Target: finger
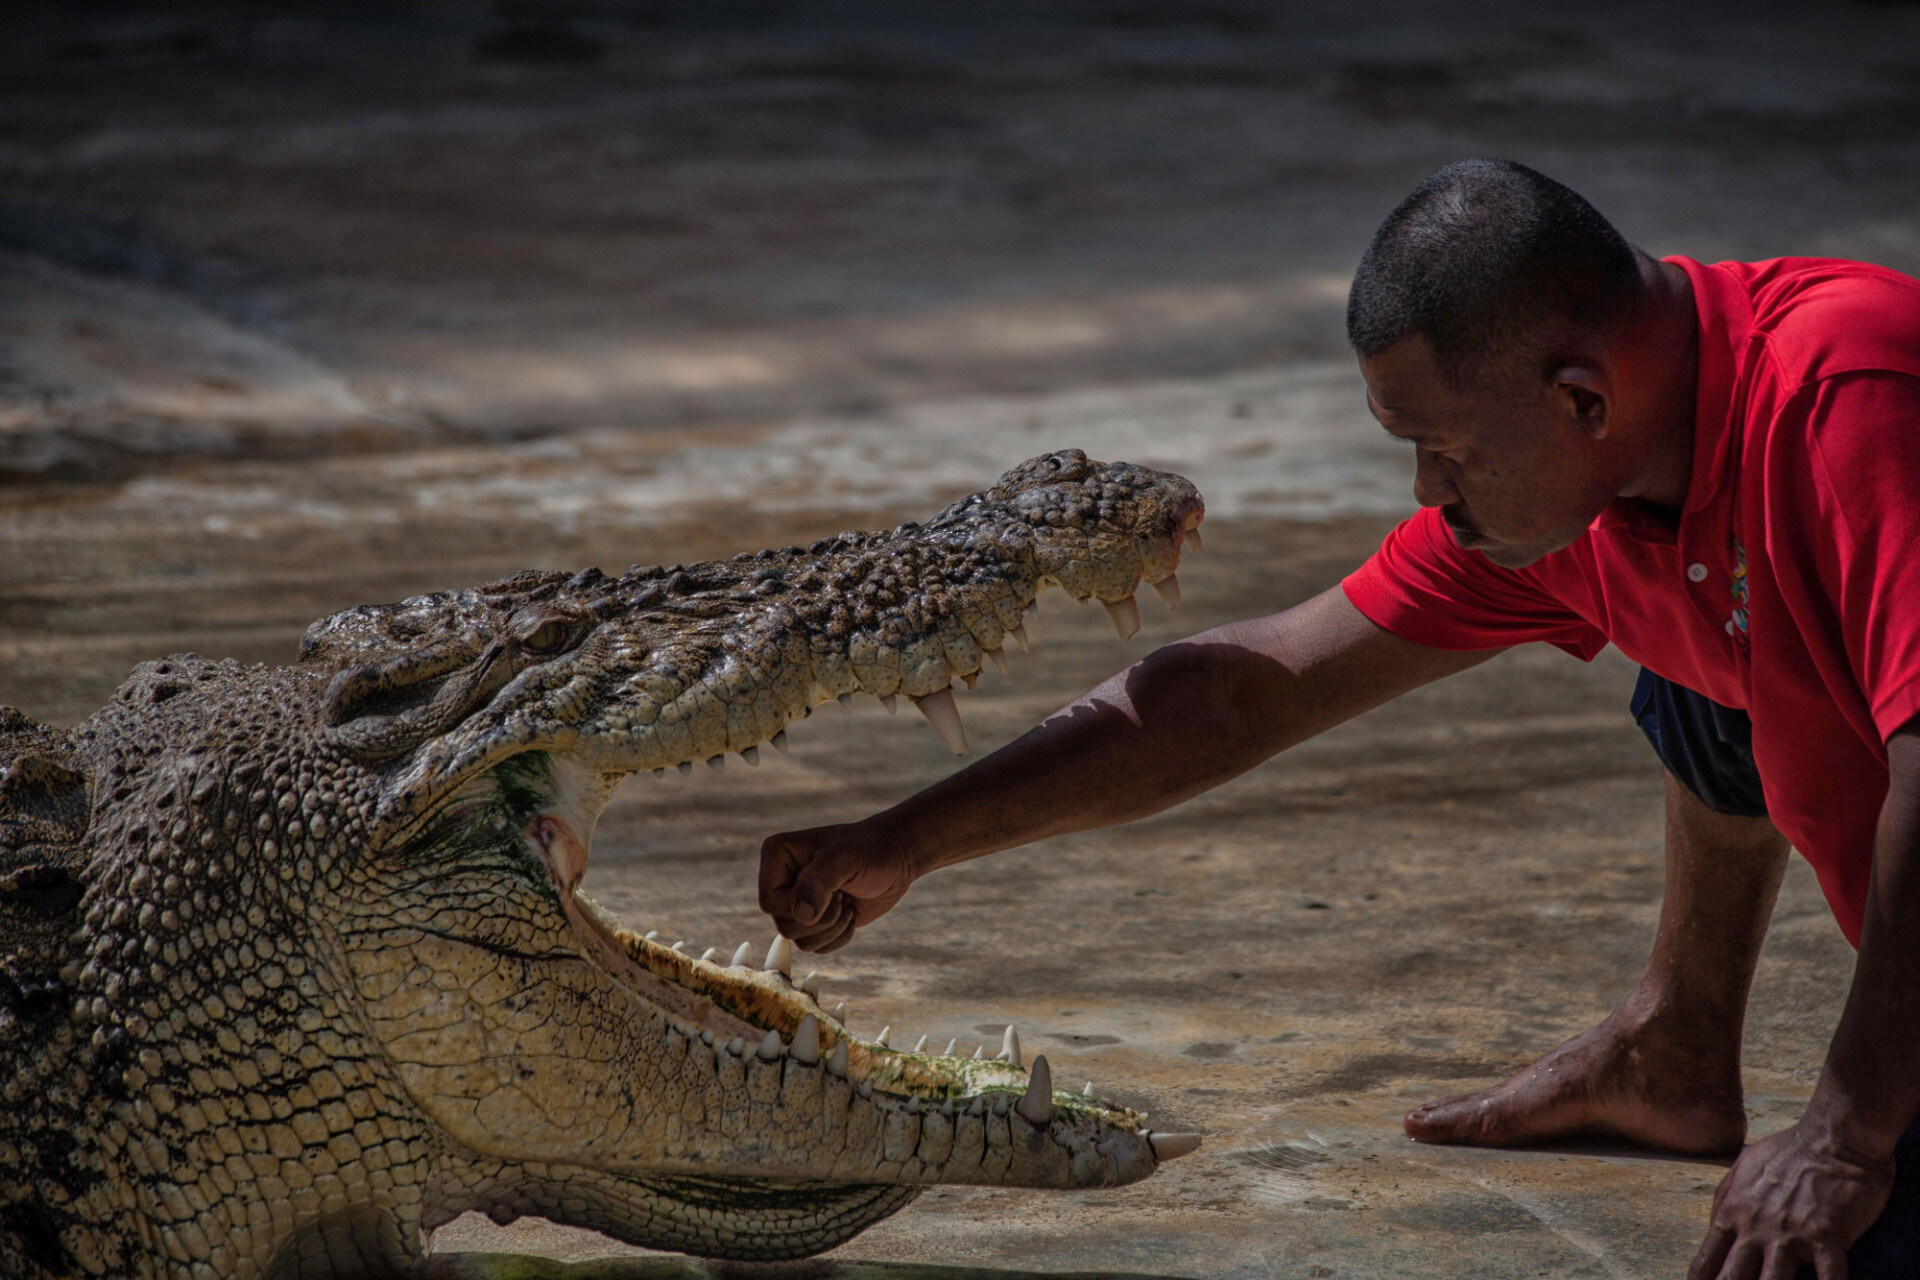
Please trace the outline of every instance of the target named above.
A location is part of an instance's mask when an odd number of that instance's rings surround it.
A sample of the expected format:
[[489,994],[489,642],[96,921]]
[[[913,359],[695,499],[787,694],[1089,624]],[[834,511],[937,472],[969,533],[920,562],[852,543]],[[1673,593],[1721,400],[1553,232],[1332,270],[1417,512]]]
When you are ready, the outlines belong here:
[[837,951],[852,941],[857,929],[855,921],[849,916],[840,930],[817,946],[817,951],[822,954]]
[[1688,1269],[1687,1280],[1713,1280],[1721,1274],[1722,1266],[1736,1237],[1734,1232],[1719,1221],[1717,1215]]
[[791,833],[779,833],[767,838],[761,848],[758,881],[759,905],[764,913],[778,917],[786,914],[791,898],[791,888],[798,869],[796,851],[791,839]]
[[1815,1245],[1813,1261],[1818,1280],[1848,1280],[1848,1264],[1846,1252],[1831,1245]]
[[850,940],[857,923],[851,911],[837,903],[826,918],[808,930],[806,939],[794,938],[795,944],[805,951],[815,954],[825,954],[838,949]]
[[1717,1280],[1759,1280],[1760,1270],[1765,1256],[1760,1243],[1744,1238],[1737,1240],[1729,1250],[1726,1258],[1722,1264]]
[[859,865],[857,855],[829,848],[815,850],[814,855],[799,871],[793,886],[790,910],[797,920],[807,923],[819,922],[835,898],[857,871]]
[[804,924],[796,920],[781,921],[782,931],[802,950],[818,952],[820,948],[818,944],[838,934],[850,920],[851,906],[842,899],[836,898],[819,919]]
[[1803,1263],[1811,1259],[1812,1250],[1804,1241],[1788,1240],[1769,1249],[1766,1253],[1763,1267],[1760,1272],[1760,1280],[1795,1280]]

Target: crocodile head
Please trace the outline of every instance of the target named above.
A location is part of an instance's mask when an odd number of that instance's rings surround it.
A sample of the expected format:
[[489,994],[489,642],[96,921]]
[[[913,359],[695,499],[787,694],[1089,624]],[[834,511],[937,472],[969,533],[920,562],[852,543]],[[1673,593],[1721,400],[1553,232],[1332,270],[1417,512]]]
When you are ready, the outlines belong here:
[[994,1061],[941,1056],[858,1039],[792,973],[791,947],[778,938],[766,956],[692,956],[629,931],[581,891],[595,820],[621,777],[784,747],[784,727],[822,701],[858,693],[913,699],[956,751],[965,747],[951,684],[977,676],[1045,586],[1104,602],[1129,635],[1134,587],[1146,581],[1170,597],[1183,540],[1196,543],[1201,501],[1184,479],[1068,453],[1032,460],[925,523],[686,567],[523,574],[483,587],[344,611],[310,627],[294,666],[245,668],[186,656],[143,665],[100,714],[62,735],[8,712],[0,737],[0,1250],[37,1273],[342,1275],[409,1265],[431,1228],[476,1207],[503,1221],[531,1213],[649,1246],[734,1258],[800,1257],[837,1245],[939,1181],[1064,1188],[1116,1185],[1142,1178],[1192,1140],[1148,1133],[1137,1114],[1053,1087],[1043,1059],[1024,1067],[1014,1038]]

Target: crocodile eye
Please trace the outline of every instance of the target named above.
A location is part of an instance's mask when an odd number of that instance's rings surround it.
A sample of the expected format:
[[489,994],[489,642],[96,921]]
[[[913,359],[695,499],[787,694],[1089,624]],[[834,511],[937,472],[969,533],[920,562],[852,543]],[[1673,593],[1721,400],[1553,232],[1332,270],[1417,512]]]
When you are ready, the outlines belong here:
[[522,642],[522,648],[533,653],[545,653],[552,652],[562,647],[568,636],[569,628],[561,621],[553,620],[545,623],[538,628]]

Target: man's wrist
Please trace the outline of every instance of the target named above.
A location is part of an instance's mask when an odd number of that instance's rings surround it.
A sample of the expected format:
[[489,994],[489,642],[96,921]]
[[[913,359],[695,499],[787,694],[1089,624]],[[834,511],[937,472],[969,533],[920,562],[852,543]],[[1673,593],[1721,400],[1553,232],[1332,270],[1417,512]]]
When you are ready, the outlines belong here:
[[1875,1162],[1890,1159],[1896,1145],[1914,1119],[1913,1113],[1905,1108],[1864,1104],[1858,1094],[1838,1079],[1830,1069],[1824,1071],[1800,1123],[1804,1130],[1840,1154]]
[[908,811],[910,801],[870,816],[856,824],[868,846],[890,851],[910,880],[915,880],[941,865],[925,838],[926,823],[915,821]]

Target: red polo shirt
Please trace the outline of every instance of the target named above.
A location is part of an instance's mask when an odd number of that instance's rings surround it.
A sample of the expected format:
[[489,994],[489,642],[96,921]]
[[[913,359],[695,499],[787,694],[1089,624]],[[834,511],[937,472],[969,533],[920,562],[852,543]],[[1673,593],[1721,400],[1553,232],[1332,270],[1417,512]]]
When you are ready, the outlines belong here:
[[1698,310],[1700,345],[1693,471],[1677,529],[1627,500],[1609,506],[1578,542],[1521,570],[1506,570],[1456,545],[1436,509],[1424,509],[1394,530],[1377,553],[1343,585],[1363,614],[1396,635],[1430,647],[1473,650],[1546,640],[1588,661],[1609,643],[1655,673],[1751,715],[1754,753],[1772,821],[1812,865],[1847,939],[1858,944],[1878,814],[1888,786],[1885,739],[1920,712],[1920,281],[1864,263],[1811,259],[1707,265],[1673,257],[1691,278]]

